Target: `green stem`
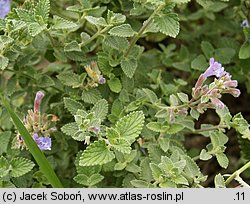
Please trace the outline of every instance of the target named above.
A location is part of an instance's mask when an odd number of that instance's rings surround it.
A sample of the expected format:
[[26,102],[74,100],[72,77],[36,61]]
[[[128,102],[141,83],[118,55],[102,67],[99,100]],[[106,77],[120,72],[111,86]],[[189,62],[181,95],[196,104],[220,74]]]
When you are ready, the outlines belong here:
[[228,126],[222,125],[217,125],[215,126],[206,128],[198,129],[194,130],[193,133],[199,133],[209,131],[216,130],[221,128],[225,128]]
[[81,48],[82,47],[88,44],[104,33],[111,28],[109,27],[111,26],[108,26],[99,31],[94,34],[94,35],[84,42],[80,43]]
[[52,47],[55,48],[56,48],[56,44],[55,41],[51,35],[49,31],[49,30],[46,29],[45,32],[47,35],[50,41]]
[[135,34],[130,43],[130,45],[128,49],[124,55],[125,59],[127,57],[136,43],[137,41],[141,36],[145,30],[150,24],[152,21],[154,16],[160,11],[164,8],[165,4],[161,4],[150,16],[145,22],[137,34],[136,36]]
[[232,174],[226,181],[225,184],[228,185],[234,178],[238,176],[247,169],[250,168],[250,161],[247,163],[239,169]]

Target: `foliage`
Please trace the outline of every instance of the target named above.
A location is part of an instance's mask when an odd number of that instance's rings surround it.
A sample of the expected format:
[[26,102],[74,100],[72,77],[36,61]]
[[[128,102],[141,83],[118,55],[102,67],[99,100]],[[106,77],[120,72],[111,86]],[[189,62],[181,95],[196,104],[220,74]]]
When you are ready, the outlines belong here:
[[[0,187],[52,187],[51,178],[36,160],[42,151],[33,151],[29,144],[35,145],[30,134],[38,133],[51,138],[52,148],[43,152],[46,157],[50,172],[54,171],[65,187],[211,187],[222,188],[229,187],[234,178],[242,187],[249,183],[249,177],[238,175],[249,167],[250,130],[245,111],[248,107],[240,107],[236,104],[245,104],[250,91],[249,65],[250,59],[250,31],[249,0],[168,0],[134,0],[126,1],[94,0],[96,1],[78,0],[69,1],[63,0],[30,0],[28,1],[11,1],[11,12],[0,21],[0,90],[3,100],[0,104]],[[36,94],[40,90],[46,93],[40,107],[38,128],[34,122],[36,114],[31,111]],[[238,142],[233,145],[241,147],[235,164],[235,157],[230,154],[232,135]],[[207,144],[194,147],[186,144],[197,137]],[[18,123],[18,116],[23,122],[24,141],[20,135],[20,122],[16,130],[14,124]],[[203,164],[211,162],[216,170],[208,174]],[[47,122],[57,122],[53,131]],[[232,171],[238,172],[228,175]]]

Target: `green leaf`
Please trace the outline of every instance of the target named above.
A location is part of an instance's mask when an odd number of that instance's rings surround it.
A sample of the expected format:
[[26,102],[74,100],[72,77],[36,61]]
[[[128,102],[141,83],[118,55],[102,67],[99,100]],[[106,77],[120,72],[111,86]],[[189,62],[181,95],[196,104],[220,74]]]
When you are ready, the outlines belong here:
[[196,57],[191,63],[191,67],[196,70],[203,71],[205,71],[207,68],[207,61],[205,57],[203,56],[205,55],[200,55]]
[[77,24],[73,22],[67,20],[58,16],[55,15],[53,16],[54,20],[53,18],[54,22],[54,26],[53,24],[52,29],[59,30],[63,30],[76,28],[77,26]]
[[126,167],[126,171],[133,173],[137,173],[141,171],[141,168],[137,165],[133,163],[129,163]]
[[239,58],[242,59],[246,59],[250,57],[250,42],[246,41],[248,42],[244,42],[244,43],[241,47],[239,53]]
[[115,157],[114,153],[108,149],[107,144],[106,146],[105,141],[96,141],[89,146],[87,148],[82,154],[80,157],[79,165],[82,166],[87,166],[102,165],[107,163],[114,159]]
[[34,15],[32,11],[33,10],[28,10],[19,8],[17,9],[18,8],[14,9],[18,16],[20,20],[21,20],[27,23],[27,22],[32,23],[36,21],[34,17]]
[[166,13],[168,14],[163,14],[159,16],[155,16],[153,22],[160,31],[161,32],[166,35],[168,35],[175,38],[178,35],[180,28],[178,15],[175,13]]
[[201,48],[207,59],[211,59],[209,58],[213,57],[214,53],[214,49],[211,43],[207,41],[202,41],[201,44]]
[[86,186],[93,186],[100,182],[104,179],[104,178],[105,177],[100,174],[94,174],[90,176],[88,176],[84,174],[78,174],[75,178],[74,176],[74,180],[78,183]]
[[10,44],[14,41],[14,39],[8,36],[0,35],[0,50],[4,49],[5,47],[6,46]]
[[161,168],[157,165],[153,163],[150,163],[150,167],[152,172],[152,175],[154,179],[155,180],[159,182],[162,178],[161,174],[162,175],[163,174]]
[[190,113],[190,114],[194,119],[198,120],[200,115],[200,113],[195,109],[191,108]]
[[101,95],[99,91],[96,89],[91,89],[87,90],[83,90],[82,93],[82,100],[86,103],[94,104],[101,99]]
[[212,158],[212,155],[208,153],[206,153],[208,152],[204,149],[203,148],[200,154],[200,159],[203,160],[208,160]]
[[32,138],[28,131],[25,127],[21,121],[11,108],[9,103],[3,98],[1,94],[0,93],[0,97],[4,105],[8,111],[14,123],[18,130],[18,131],[22,136],[24,140],[24,141],[28,148],[30,152],[38,164],[41,170],[47,178],[53,187],[58,188],[62,187],[62,185],[60,181],[56,175],[48,161],[35,142]]
[[147,98],[149,102],[153,103],[153,104],[158,102],[159,100],[156,94],[152,90],[145,88],[142,89],[142,90],[145,95]]
[[132,78],[136,70],[137,66],[138,66],[137,61],[135,58],[126,58],[122,60],[121,61],[121,67],[123,71],[127,77]]
[[124,23],[126,19],[126,16],[121,14],[122,13],[115,13],[112,11],[108,10],[107,18],[107,22],[110,24],[114,24],[113,25]]
[[0,55],[0,70],[4,70],[6,67],[7,69],[7,67],[9,63],[9,59],[6,57]]
[[14,177],[19,177],[29,172],[30,171],[31,171],[35,164],[31,161],[27,159],[19,157],[15,157],[17,158],[12,159],[10,163],[11,167],[10,175]]
[[142,160],[140,164],[141,171],[139,177],[141,177],[139,178],[148,182],[151,182],[153,180],[151,168],[150,170],[150,162],[149,158],[145,158],[143,159]]
[[111,127],[112,128],[107,128],[106,130],[106,134],[109,141],[112,147],[118,151],[124,153],[128,154],[132,151],[131,150],[130,144],[126,138],[122,137],[121,136],[119,132],[115,129]]
[[226,188],[224,177],[220,174],[217,174],[214,179],[215,187],[216,188]]
[[126,162],[122,163],[118,162],[117,164],[116,162],[114,169],[118,171],[123,170],[126,166],[127,165]]
[[71,87],[76,88],[80,86],[81,85],[80,76],[72,72],[66,72],[62,73],[61,72],[58,76],[57,74],[57,77],[64,85],[69,86],[73,86]]
[[167,134],[175,134],[179,132],[185,128],[186,127],[182,124],[171,124],[168,130],[167,129]]
[[129,44],[127,39],[122,37],[114,36],[107,36],[105,39],[104,43],[114,49],[118,50],[119,51],[120,51],[124,50],[123,51],[127,49]]
[[51,77],[47,75],[43,74],[42,74],[38,77],[37,82],[37,86],[45,88],[46,87],[50,87],[55,85],[55,83]]
[[2,156],[0,158],[0,178],[7,176],[9,172],[9,165],[7,159]]
[[230,63],[232,59],[236,53],[235,49],[231,48],[218,48],[220,49],[216,49],[214,54],[214,58],[219,61],[219,62],[223,64],[226,64]]
[[73,115],[75,115],[78,109],[83,109],[83,105],[79,102],[78,102],[75,100],[74,100],[71,98],[64,97],[63,99],[64,101],[64,105],[67,110]]
[[40,16],[41,16],[44,22],[46,23],[48,21],[50,9],[50,0],[39,0],[35,8],[34,13],[35,15]]
[[165,137],[161,137],[159,140],[159,144],[161,148],[164,152],[167,152],[169,150],[170,144],[170,139]]
[[107,22],[106,21],[103,17],[86,16],[85,15],[85,19],[90,23],[96,26],[104,26],[102,27],[108,26]]
[[123,25],[116,26],[114,27],[108,32],[110,35],[122,37],[131,37],[136,33],[129,24],[121,24]]
[[150,122],[146,125],[147,127],[147,128],[155,132],[166,132],[169,128],[169,126],[167,125],[163,125],[162,123],[158,122]]
[[177,176],[172,179],[174,182],[174,183],[178,184],[189,185],[188,181],[183,175],[179,175]]
[[102,100],[98,100],[96,104],[94,106],[91,111],[94,112],[95,116],[95,118],[100,119],[102,122],[105,119],[108,112],[108,102],[104,99],[100,99]]
[[183,93],[177,93],[178,98],[184,103],[190,102],[189,101],[189,99],[187,94]]
[[10,141],[11,133],[10,131],[8,131],[0,133],[0,155],[2,155],[2,154],[7,152],[9,141]]
[[109,87],[112,92],[119,93],[121,91],[122,87],[121,83],[119,79],[120,78],[113,78],[109,80],[108,79],[108,83],[107,81]]
[[69,123],[65,125],[61,128],[61,130],[62,132],[67,135],[73,137],[71,136],[75,135],[75,132],[76,134],[79,130],[77,123]]
[[216,158],[221,167],[225,168],[226,169],[228,167],[229,163],[229,161],[227,157],[224,153],[218,153],[217,155],[216,153]]
[[121,137],[122,137],[129,141],[134,141],[136,137],[138,137],[141,132],[144,122],[144,115],[142,111],[135,111],[137,112],[133,112],[119,119],[119,120],[116,124],[116,130],[120,133]]

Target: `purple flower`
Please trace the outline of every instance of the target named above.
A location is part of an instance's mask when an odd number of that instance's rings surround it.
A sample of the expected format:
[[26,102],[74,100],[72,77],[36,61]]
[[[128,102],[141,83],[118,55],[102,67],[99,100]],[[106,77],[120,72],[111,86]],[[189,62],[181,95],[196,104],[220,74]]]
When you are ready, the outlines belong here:
[[0,17],[1,19],[5,18],[5,17],[10,11],[10,1],[8,0],[0,0]]
[[250,27],[249,23],[247,19],[246,19],[241,23],[241,27],[248,27],[249,28]]
[[215,107],[220,109],[224,108],[225,104],[217,98],[210,98],[211,102]]
[[106,79],[105,78],[101,76],[99,79],[98,83],[101,84],[105,84],[106,83]]
[[239,97],[239,96],[241,93],[239,89],[234,88],[230,88],[225,90],[224,89],[223,93],[228,93],[234,96],[235,97]]
[[52,143],[51,138],[46,136],[47,137],[39,137],[37,133],[36,132],[33,136],[34,141],[35,141],[40,149],[41,150],[51,150]]
[[100,131],[100,127],[97,127],[93,126],[89,128],[89,132],[90,131],[96,134],[99,134]]
[[45,94],[41,91],[38,91],[36,94],[36,96],[34,102],[34,113],[39,112],[40,112],[40,106],[42,99],[43,98]]
[[224,71],[224,67],[222,67],[222,65],[218,62],[213,59],[215,58],[210,58],[210,62],[209,60],[210,65],[204,73],[205,74],[203,74],[205,78],[210,77],[208,76],[213,76],[213,75],[219,78],[225,75],[227,73]]

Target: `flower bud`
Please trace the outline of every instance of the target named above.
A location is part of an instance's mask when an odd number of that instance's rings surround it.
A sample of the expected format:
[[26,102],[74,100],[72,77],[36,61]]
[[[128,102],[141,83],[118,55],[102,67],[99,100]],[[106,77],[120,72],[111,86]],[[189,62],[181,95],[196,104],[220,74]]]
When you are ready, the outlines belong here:
[[225,90],[224,89],[223,93],[228,93],[234,96],[235,97],[239,97],[239,96],[241,93],[239,89],[234,88],[230,88]]
[[224,108],[225,104],[224,106],[224,103],[217,98],[210,98],[211,102],[215,107],[220,109]]
[[36,96],[34,102],[34,113],[39,112],[40,112],[40,108],[41,102],[45,94],[41,91],[38,91],[36,94]]

